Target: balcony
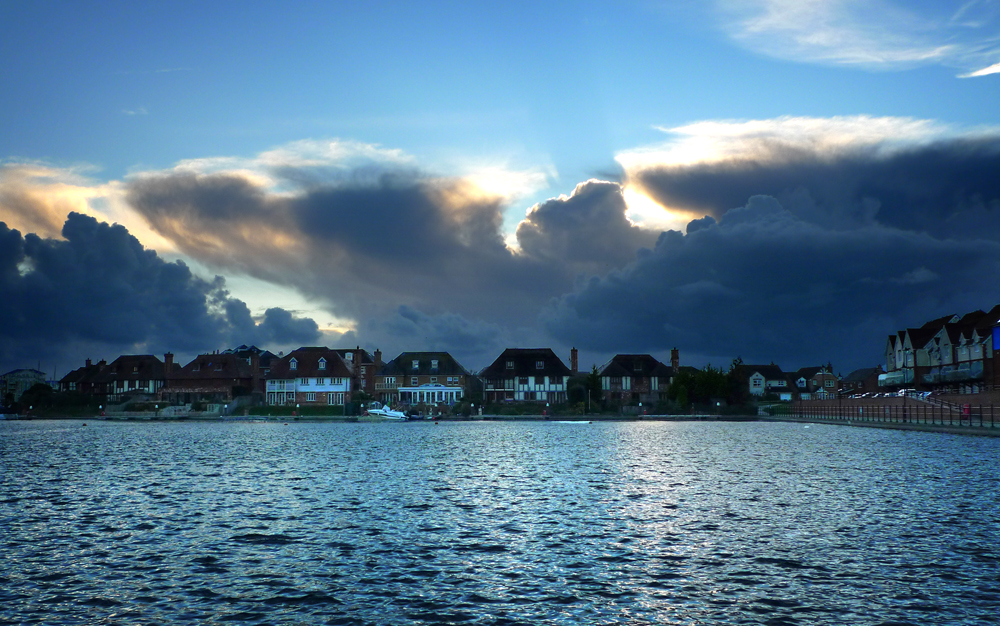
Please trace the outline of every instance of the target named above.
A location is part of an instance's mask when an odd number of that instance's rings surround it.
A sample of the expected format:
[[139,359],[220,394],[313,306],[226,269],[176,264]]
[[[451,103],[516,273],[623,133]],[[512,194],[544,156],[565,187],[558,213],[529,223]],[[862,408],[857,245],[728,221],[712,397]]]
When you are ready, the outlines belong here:
[[395,390],[399,388],[399,383],[393,382],[384,382],[380,383],[375,383],[375,390]]

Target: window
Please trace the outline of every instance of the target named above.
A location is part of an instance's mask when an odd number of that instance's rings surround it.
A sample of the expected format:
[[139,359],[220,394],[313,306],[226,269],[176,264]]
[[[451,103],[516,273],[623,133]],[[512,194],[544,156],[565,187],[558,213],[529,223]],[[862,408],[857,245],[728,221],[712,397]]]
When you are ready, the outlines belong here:
[[394,377],[385,377],[384,379],[384,383],[388,385],[394,385],[396,381]]
[[506,369],[513,370],[514,368],[514,361],[510,360],[509,360],[507,361],[506,362]]
[[199,372],[200,370],[200,363],[195,363],[191,370],[194,372]]
[[317,385],[324,386],[328,383],[326,378],[318,378],[317,381]]
[[437,370],[438,368],[438,360],[435,359],[431,361],[431,367],[433,370]]
[[419,360],[415,359],[413,360],[412,361],[412,369],[414,370],[418,370],[419,368]]
[[363,377],[366,373],[366,366],[361,366],[360,371],[360,373]]
[[641,372],[642,370],[642,363],[639,361],[635,361],[634,364],[634,371],[637,372]]
[[310,392],[306,394],[306,401],[309,402],[315,402],[316,400],[316,393],[314,392]]
[[327,369],[326,368],[327,362],[324,357],[319,360],[318,367],[318,369],[323,370]]
[[138,372],[138,368],[137,366],[133,366],[133,373],[137,373]]
[[309,386],[309,379],[307,378],[303,378],[301,379],[300,380],[300,385],[303,386]]
[[760,388],[762,383],[762,381],[758,378],[754,378],[752,381],[752,386],[755,388]]
[[520,377],[519,378],[519,384],[523,386],[524,386],[528,385],[528,377],[524,376]]
[[415,377],[411,377],[411,384],[412,386],[416,386],[418,383],[418,377],[414,376]]
[[215,367],[215,371],[220,372],[223,370],[223,365],[222,363],[218,363]]
[[544,369],[544,361],[536,361],[536,363],[535,367],[539,370]]
[[289,364],[289,368],[292,370],[296,370],[297,368],[297,360],[294,358],[290,360]]
[[835,381],[831,379],[830,380],[826,380],[824,384],[826,388],[833,388],[834,386]]
[[436,377],[431,377],[430,380],[431,383],[437,383],[438,378]]

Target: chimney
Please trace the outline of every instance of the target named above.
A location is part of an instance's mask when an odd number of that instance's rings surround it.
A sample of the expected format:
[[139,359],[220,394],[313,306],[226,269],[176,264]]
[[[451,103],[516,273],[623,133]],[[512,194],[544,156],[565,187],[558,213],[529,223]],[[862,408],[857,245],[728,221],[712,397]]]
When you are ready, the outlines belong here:
[[675,375],[679,371],[679,351],[676,347],[671,350],[671,367]]
[[571,350],[570,358],[570,362],[571,372],[574,376],[579,372],[578,364],[578,351],[574,346]]
[[88,358],[88,359],[85,360],[85,366],[89,368],[92,364],[92,360]]
[[374,366],[377,373],[381,369],[382,361],[382,354],[380,350],[376,349],[373,355],[374,359]]
[[174,355],[168,352],[164,354],[164,363],[166,371],[169,372],[172,370],[173,360]]
[[102,370],[106,367],[107,363],[105,359],[104,361],[103,359],[97,363],[100,370]]
[[362,360],[362,353],[359,346],[357,346],[354,352],[354,357],[353,359],[354,371],[359,374]]

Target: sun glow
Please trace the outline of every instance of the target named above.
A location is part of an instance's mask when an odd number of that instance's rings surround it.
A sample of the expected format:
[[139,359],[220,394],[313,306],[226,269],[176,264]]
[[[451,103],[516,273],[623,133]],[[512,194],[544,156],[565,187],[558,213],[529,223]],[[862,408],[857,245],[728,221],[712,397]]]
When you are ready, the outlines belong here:
[[635,187],[628,186],[623,189],[623,194],[627,209],[626,216],[633,225],[652,230],[674,230],[685,232],[687,224],[692,220],[704,216],[687,211],[673,209],[663,206]]

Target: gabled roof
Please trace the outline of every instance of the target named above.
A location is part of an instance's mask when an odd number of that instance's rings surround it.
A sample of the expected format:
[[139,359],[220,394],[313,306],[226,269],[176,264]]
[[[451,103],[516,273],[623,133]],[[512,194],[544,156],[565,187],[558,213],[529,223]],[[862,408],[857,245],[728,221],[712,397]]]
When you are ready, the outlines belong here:
[[975,328],[980,331],[980,335],[986,334],[986,332],[991,332],[992,328],[1000,322],[1000,303],[991,309],[989,313],[985,314],[975,325]]
[[872,376],[882,373],[882,368],[880,367],[864,368],[853,371],[842,379],[843,382],[862,382]]
[[912,349],[916,350],[923,349],[928,343],[932,341],[934,337],[943,325],[932,327],[925,325],[923,327],[914,329],[907,329],[906,332]]
[[167,376],[168,380],[189,380],[222,378],[235,379],[253,379],[254,373],[250,365],[245,359],[235,355],[218,353],[199,355],[186,365]]
[[774,364],[764,365],[749,365],[745,364],[740,367],[745,368],[748,378],[755,373],[760,373],[767,380],[786,380],[784,372],[782,371],[780,367]]
[[122,355],[102,368],[99,368],[93,379],[94,382],[110,382],[118,380],[164,380],[168,377],[165,365],[158,357],[151,355]]
[[353,353],[360,352],[360,360],[359,364],[363,365],[372,364],[374,363],[374,359],[372,355],[365,350],[364,350],[357,347],[353,349],[332,349],[336,352],[343,358],[345,362],[349,362],[354,357],[348,358],[347,353]]
[[935,333],[943,326],[948,323],[958,322],[958,315],[952,314],[934,320],[928,321],[920,327],[925,330],[932,329]]
[[[555,354],[550,348],[533,348],[529,349],[506,349],[492,364],[481,371],[480,375],[488,377],[505,378],[516,376],[571,376],[572,372]],[[509,370],[506,366],[508,361],[512,362],[513,368]],[[541,361],[543,365],[542,369],[538,369],[536,364]]]
[[648,354],[618,354],[598,370],[601,376],[618,377],[654,377],[669,378],[672,374],[672,369]]
[[[324,347],[304,347],[293,351],[280,358],[272,360],[270,370],[264,378],[269,379],[285,379],[315,377],[351,378],[351,370],[338,351]],[[293,358],[296,363],[295,369],[290,368]],[[325,368],[321,370],[320,365],[321,360],[325,362]]]
[[[447,352],[404,352],[384,365],[378,375],[416,376],[423,375],[437,375],[454,376],[469,375],[468,371]],[[417,361],[417,369],[413,368],[413,361]],[[433,367],[435,360],[438,367]]]
[[812,366],[808,367],[802,368],[791,374],[795,381],[801,378],[808,380],[824,370],[824,366]]

